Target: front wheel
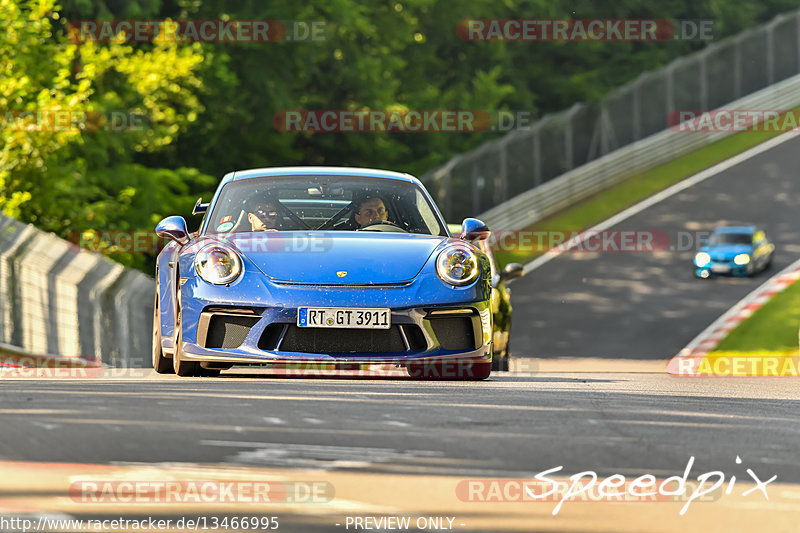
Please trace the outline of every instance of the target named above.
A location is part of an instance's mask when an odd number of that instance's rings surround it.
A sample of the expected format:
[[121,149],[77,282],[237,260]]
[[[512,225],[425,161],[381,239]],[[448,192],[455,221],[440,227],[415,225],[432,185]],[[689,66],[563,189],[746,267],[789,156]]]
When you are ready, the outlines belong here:
[[153,328],[152,351],[152,364],[155,371],[160,374],[169,374],[173,373],[173,368],[171,360],[167,357],[164,354],[161,342],[161,327],[159,297],[158,285],[157,285],[154,306]]
[[172,361],[175,374],[183,377],[197,375],[199,368],[198,362],[188,361],[182,360],[182,336],[181,311],[180,290],[178,290],[177,297],[178,302],[175,322],[176,336]]
[[493,354],[491,365],[491,371],[508,371],[509,365],[509,358],[507,349],[499,354]]
[[504,366],[504,370],[506,371],[510,371],[510,360],[511,356],[510,351],[510,336],[509,334],[509,339],[507,339],[507,341],[505,349]]

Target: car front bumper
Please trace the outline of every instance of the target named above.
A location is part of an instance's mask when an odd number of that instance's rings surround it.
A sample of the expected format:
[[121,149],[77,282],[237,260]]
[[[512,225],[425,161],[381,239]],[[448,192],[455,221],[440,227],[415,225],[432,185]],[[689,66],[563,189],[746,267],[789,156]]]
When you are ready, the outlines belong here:
[[[414,361],[464,359],[480,362],[491,359],[492,317],[489,300],[490,290],[479,283],[467,288],[456,289],[421,279],[402,285],[351,288],[267,283],[238,290],[232,302],[230,292],[191,277],[182,285],[183,323],[182,359],[194,361],[239,364],[244,363],[319,362],[341,364],[364,363],[388,363],[403,364]],[[297,326],[298,307],[390,308],[391,326],[388,330],[343,328],[310,328]]]
[[698,277],[705,278],[713,276],[726,276],[741,277],[749,275],[749,265],[736,265],[733,261],[725,262],[718,261],[707,264],[703,267],[696,267],[695,272]]

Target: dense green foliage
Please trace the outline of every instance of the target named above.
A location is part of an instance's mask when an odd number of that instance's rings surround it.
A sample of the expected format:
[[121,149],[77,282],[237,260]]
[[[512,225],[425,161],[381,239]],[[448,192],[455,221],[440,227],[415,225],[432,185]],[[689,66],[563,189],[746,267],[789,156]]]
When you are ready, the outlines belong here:
[[[497,133],[284,133],[273,127],[273,115],[283,110],[311,109],[526,110],[539,115],[567,108],[576,101],[596,100],[614,87],[701,46],[704,42],[462,42],[455,27],[464,18],[645,18],[713,19],[718,39],[798,6],[795,0],[679,0],[600,3],[556,0],[413,0],[381,2],[362,0],[244,0],[239,2],[176,0],[65,0],[58,7],[53,0],[0,0],[0,15],[7,26],[0,36],[0,109],[4,111],[61,110],[107,114],[118,110],[147,117],[142,127],[114,130],[107,127],[48,131],[4,126],[0,140],[0,208],[6,213],[63,236],[93,230],[149,231],[165,214],[187,214],[197,196],[210,196],[220,175],[233,169],[296,164],[358,165],[402,170],[418,174],[493,137]],[[83,19],[167,19],[301,20],[325,22],[324,42],[177,43],[72,42],[67,23]],[[140,255],[112,256],[128,264],[149,270],[150,258]]]

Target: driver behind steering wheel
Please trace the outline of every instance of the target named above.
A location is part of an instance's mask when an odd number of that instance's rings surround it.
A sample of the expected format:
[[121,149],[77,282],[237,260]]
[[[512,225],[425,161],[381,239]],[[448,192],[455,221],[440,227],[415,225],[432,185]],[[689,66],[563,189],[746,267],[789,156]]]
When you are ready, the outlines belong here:
[[386,222],[388,218],[388,213],[383,200],[377,195],[366,196],[358,201],[354,206],[354,219],[360,228],[368,224],[378,221]]

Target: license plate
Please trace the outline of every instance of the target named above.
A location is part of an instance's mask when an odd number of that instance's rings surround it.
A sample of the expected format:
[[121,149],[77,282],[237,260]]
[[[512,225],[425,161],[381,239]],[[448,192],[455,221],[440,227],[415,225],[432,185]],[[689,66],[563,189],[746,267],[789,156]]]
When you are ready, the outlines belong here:
[[727,265],[712,265],[711,270],[714,272],[721,272],[719,273],[729,272],[731,268]]
[[297,327],[337,328],[380,329],[390,329],[390,310],[385,308],[316,308],[300,307],[298,311]]

